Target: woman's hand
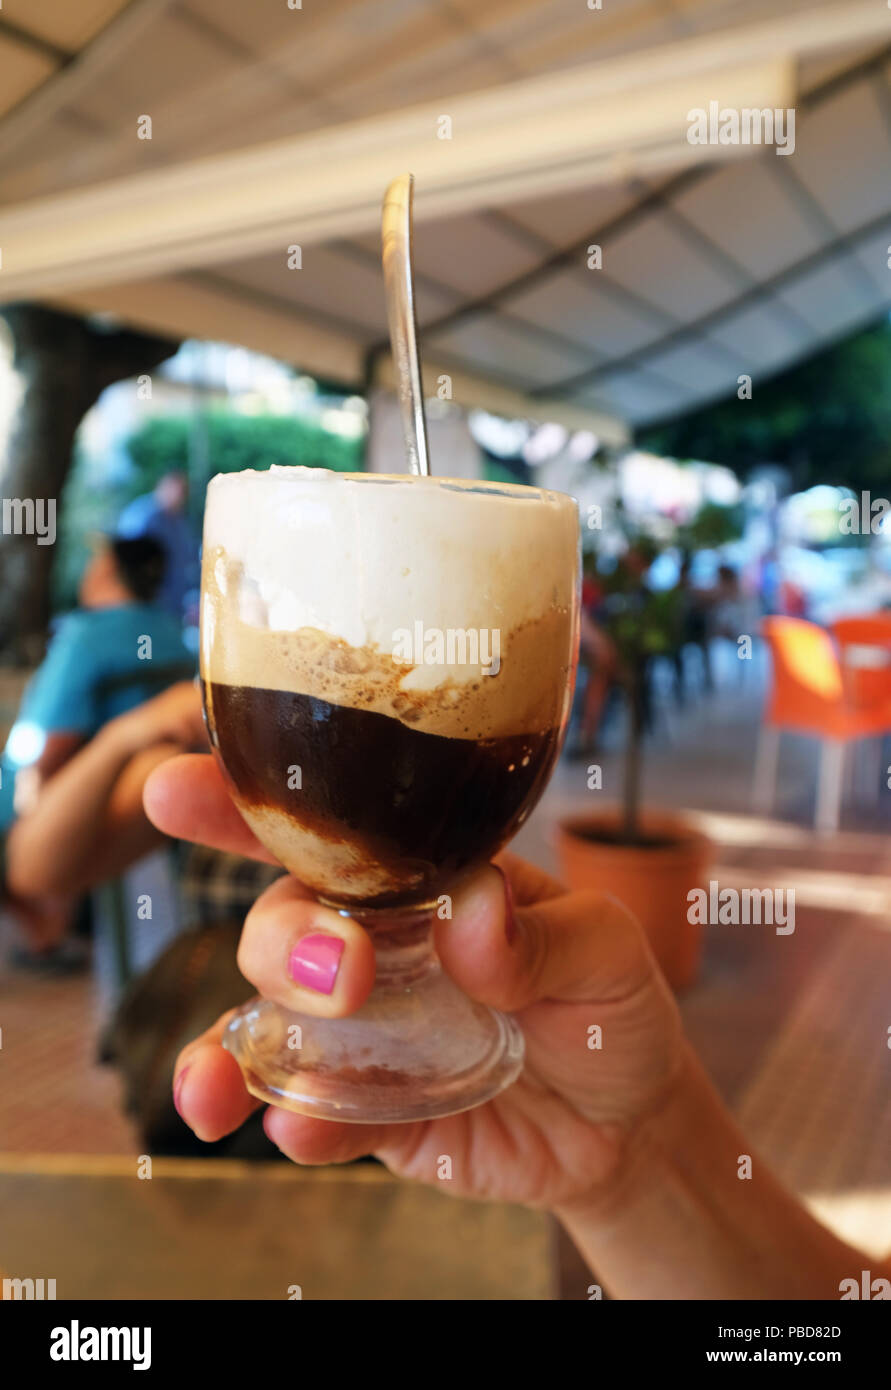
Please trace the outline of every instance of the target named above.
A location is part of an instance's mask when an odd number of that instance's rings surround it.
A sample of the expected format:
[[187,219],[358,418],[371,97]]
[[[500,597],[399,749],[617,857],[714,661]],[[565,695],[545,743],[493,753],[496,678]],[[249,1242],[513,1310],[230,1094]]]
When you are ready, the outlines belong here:
[[[470,997],[512,1013],[526,1036],[526,1060],[519,1081],[485,1106],[437,1121],[376,1126],[344,1124],[268,1108],[263,1122],[270,1139],[296,1163],[323,1165],[373,1153],[393,1171],[458,1195],[515,1202],[553,1209],[601,1283],[614,1297],[673,1299],[838,1299],[843,1279],[858,1275],[867,1257],[828,1233],[775,1179],[732,1119],[682,1034],[679,1015],[637,924],[613,900],[593,894],[571,894],[521,860],[504,854],[453,892],[452,920],[436,922],[436,947],[445,969]],[[337,1018],[358,1009],[373,985],[374,959],[370,940],[358,925],[319,905],[301,885],[286,877],[266,891],[247,918],[239,952],[241,970],[264,995],[302,1012]],[[146,810],[170,834],[269,859],[236,812],[211,757],[175,757],[157,769],[146,786]],[[182,1117],[202,1139],[213,1140],[238,1127],[258,1104],[245,1090],[238,1064],[220,1044],[228,1016],[182,1051],[176,1067],[175,1096]],[[306,937],[332,937],[325,950],[306,953]],[[752,1159],[751,1180],[739,1180],[742,1155]],[[451,1178],[441,1179],[443,1156],[451,1158]]]
[[[443,1186],[460,1194],[554,1207],[584,1199],[617,1176],[634,1123],[661,1104],[679,1073],[684,1050],[678,1012],[636,923],[614,900],[592,893],[568,893],[546,875],[507,853],[469,878],[453,893],[452,920],[436,922],[436,948],[445,969],[470,997],[513,1014],[526,1036],[526,1063],[518,1083],[481,1108],[435,1121],[373,1127],[313,1119],[270,1107],[264,1122],[268,1136],[294,1161],[307,1164],[341,1162],[372,1152],[397,1174],[433,1183],[443,1154],[452,1159],[452,1180]],[[343,1017],[359,1008],[373,986],[374,958],[370,940],[359,926],[317,903],[297,881],[284,877],[262,895],[246,920],[239,952],[239,968],[261,993],[289,1008],[324,1017]],[[166,834],[269,860],[233,806],[217,768],[208,756],[171,759],[152,774],[144,795],[148,815]],[[179,1113],[202,1139],[214,1140],[238,1127],[259,1104],[245,1089],[238,1065],[220,1044],[228,1016],[183,1051],[176,1066],[175,1093]],[[324,950],[306,953],[308,936],[333,939]]]

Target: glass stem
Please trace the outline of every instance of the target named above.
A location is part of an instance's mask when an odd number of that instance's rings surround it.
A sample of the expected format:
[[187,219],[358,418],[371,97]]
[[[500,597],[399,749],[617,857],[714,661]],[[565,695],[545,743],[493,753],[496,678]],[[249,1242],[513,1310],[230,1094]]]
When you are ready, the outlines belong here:
[[378,910],[364,911],[358,910],[345,913],[368,931],[375,949],[376,967],[375,991],[406,989],[439,967],[433,944],[434,911],[430,909],[398,911]]

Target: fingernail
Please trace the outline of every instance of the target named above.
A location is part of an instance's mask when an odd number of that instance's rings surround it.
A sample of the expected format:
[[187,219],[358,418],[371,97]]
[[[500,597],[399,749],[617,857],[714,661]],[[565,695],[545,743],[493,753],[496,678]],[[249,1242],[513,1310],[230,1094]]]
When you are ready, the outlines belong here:
[[291,952],[288,965],[289,976],[297,983],[327,995],[332,993],[345,943],[342,938],[322,933],[312,933],[300,939]]
[[186,1120],[182,1112],[180,1103],[182,1088],[186,1077],[190,1069],[190,1064],[184,1067],[174,1079],[173,1090],[173,1099],[175,1108],[181,1119]]
[[505,934],[508,944],[512,946],[517,934],[517,926],[514,907],[514,899],[511,885],[504,871],[497,865],[493,865],[498,871],[501,876],[504,887],[505,909]]

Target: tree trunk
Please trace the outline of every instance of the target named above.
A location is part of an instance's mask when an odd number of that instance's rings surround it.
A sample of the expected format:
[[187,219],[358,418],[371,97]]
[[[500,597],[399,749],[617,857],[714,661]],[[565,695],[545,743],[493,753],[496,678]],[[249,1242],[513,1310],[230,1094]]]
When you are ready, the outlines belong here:
[[[109,384],[152,369],[178,349],[175,341],[124,330],[105,332],[79,318],[38,305],[19,304],[0,307],[0,314],[9,328],[13,344],[12,368],[18,374],[20,397],[17,401],[0,467],[3,506],[0,515],[0,664],[26,667],[39,660],[45,644],[49,615],[50,574],[54,551],[53,543],[38,543],[40,536],[27,533],[22,519],[27,513],[15,504],[54,506],[58,525],[58,503],[71,463],[74,438],[82,417]],[[47,525],[43,536],[53,536]]]

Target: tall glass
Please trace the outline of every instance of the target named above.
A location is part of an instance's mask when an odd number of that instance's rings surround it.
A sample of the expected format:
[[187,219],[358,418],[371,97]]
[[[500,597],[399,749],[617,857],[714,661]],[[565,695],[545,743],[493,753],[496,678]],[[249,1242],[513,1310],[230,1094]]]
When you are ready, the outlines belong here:
[[522,1064],[522,1037],[513,1020],[467,999],[441,970],[432,945],[433,922],[450,917],[451,893],[463,874],[488,859],[511,838],[538,800],[559,753],[571,700],[577,647],[579,527],[576,502],[566,495],[527,487],[411,476],[347,475],[299,467],[216,476],[209,485],[205,518],[201,617],[201,672],[210,741],[240,813],[264,845],[326,904],[359,921],[372,934],[377,966],[375,991],[349,1019],[318,1019],[258,998],[238,1012],[225,1037],[253,1095],[299,1113],[369,1123],[426,1118],[465,1110],[490,1098],[515,1079]]

